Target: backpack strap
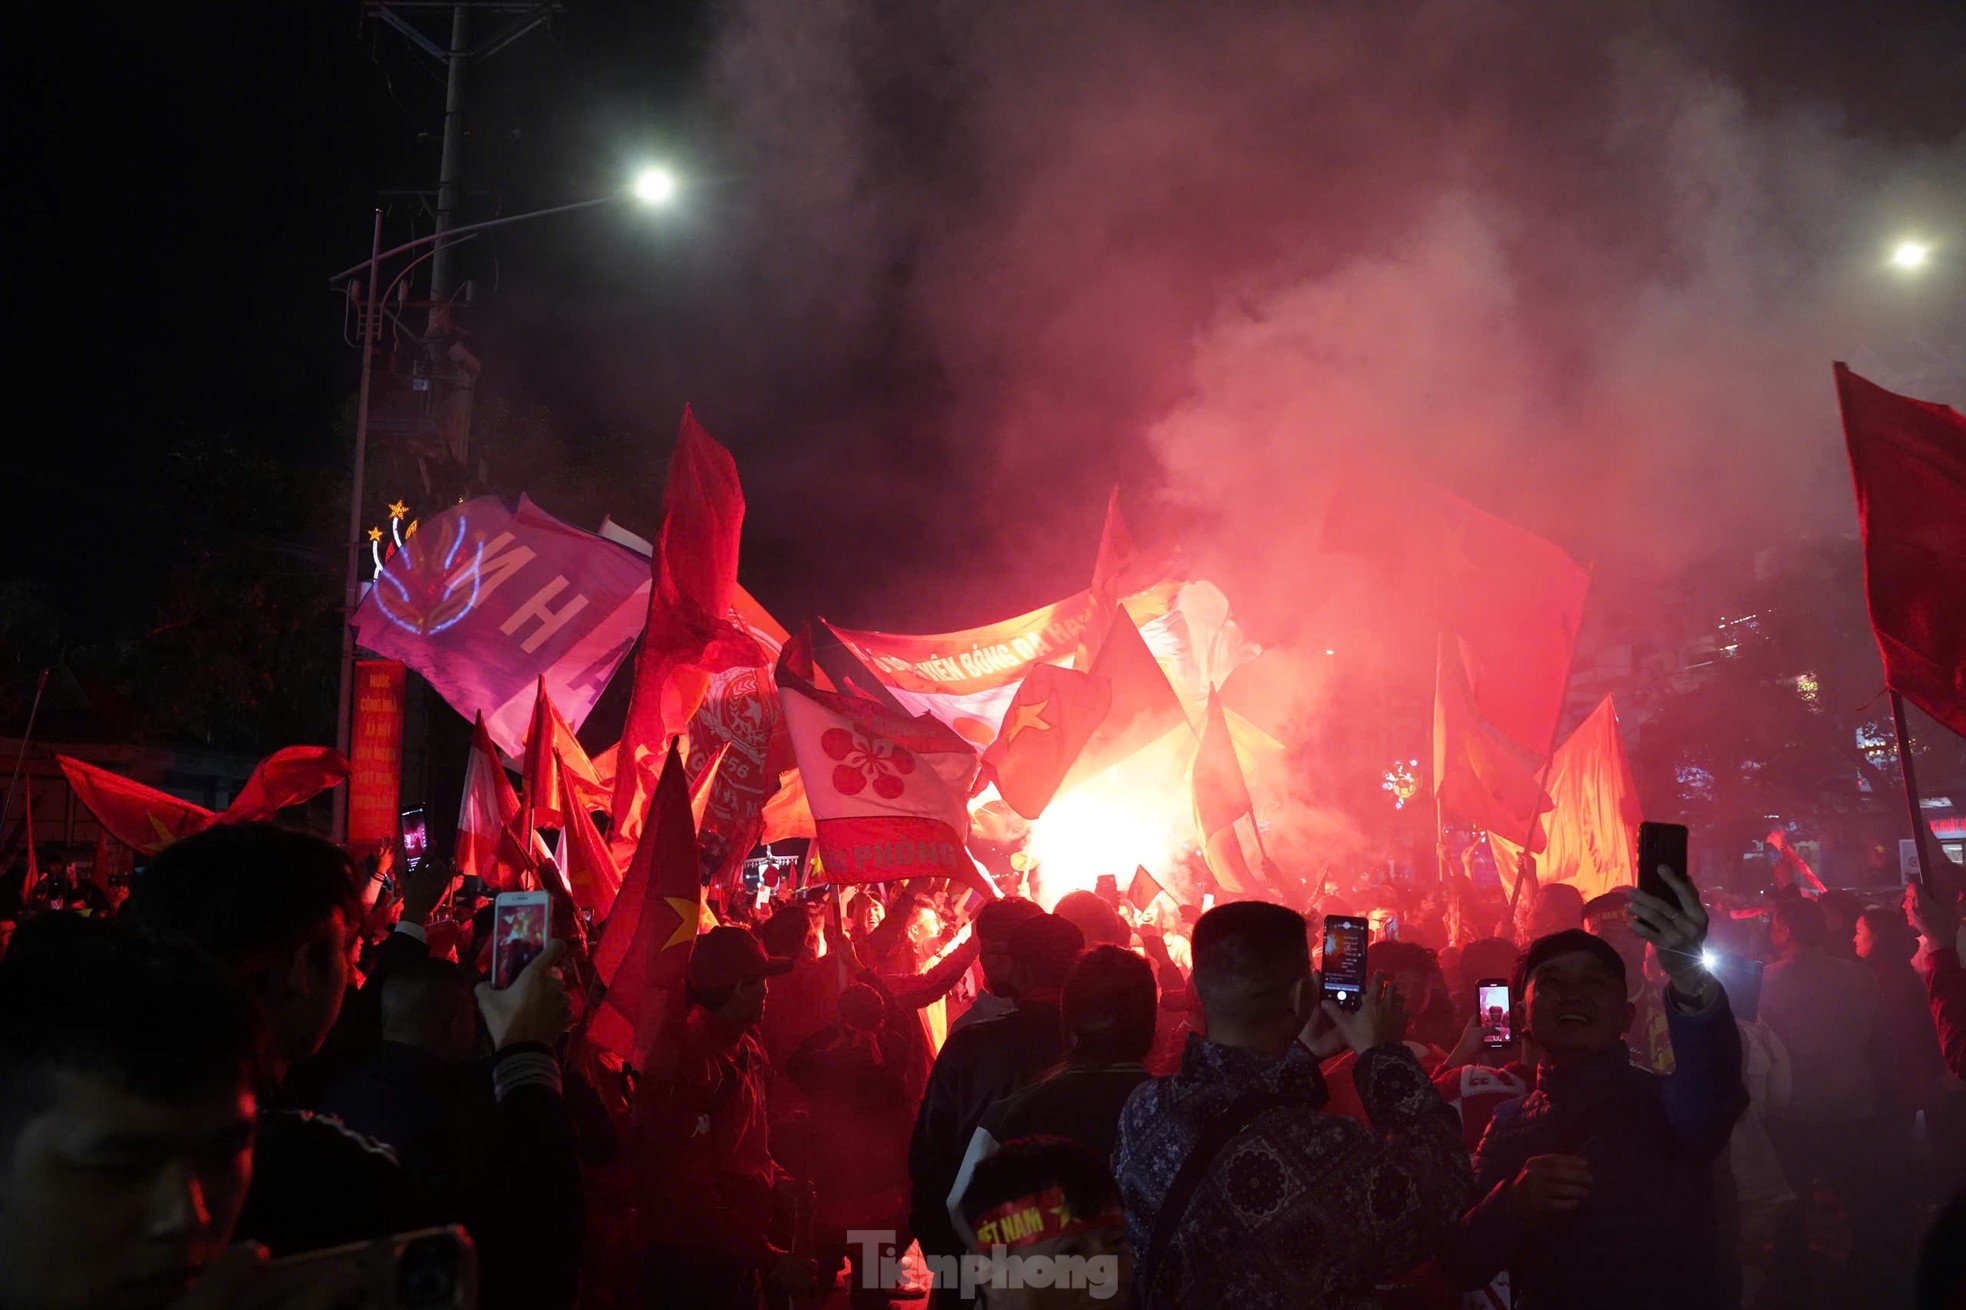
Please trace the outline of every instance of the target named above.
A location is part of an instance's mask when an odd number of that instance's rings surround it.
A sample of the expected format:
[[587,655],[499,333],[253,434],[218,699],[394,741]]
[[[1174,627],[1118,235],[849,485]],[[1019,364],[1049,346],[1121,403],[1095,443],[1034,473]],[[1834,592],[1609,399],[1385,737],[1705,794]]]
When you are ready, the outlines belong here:
[[1244,1092],[1207,1125],[1181,1165],[1162,1201],[1145,1252],[1136,1265],[1137,1302],[1143,1310],[1151,1310],[1155,1277],[1174,1234],[1188,1210],[1199,1187],[1223,1149],[1265,1110],[1304,1099],[1255,1088]]

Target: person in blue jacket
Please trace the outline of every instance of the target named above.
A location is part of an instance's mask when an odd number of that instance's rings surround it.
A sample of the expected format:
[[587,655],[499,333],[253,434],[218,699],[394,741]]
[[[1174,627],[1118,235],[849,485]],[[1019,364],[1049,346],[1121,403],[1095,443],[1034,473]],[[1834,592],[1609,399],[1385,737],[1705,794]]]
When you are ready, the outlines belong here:
[[1530,944],[1515,978],[1525,1034],[1544,1055],[1534,1092],[1499,1107],[1474,1157],[1478,1200],[1456,1228],[1447,1265],[1464,1287],[1477,1287],[1506,1268],[1516,1310],[1613,1310],[1670,1305],[1679,1310],[1712,1310],[1739,1305],[1738,1270],[1714,1189],[1733,1126],[1748,1103],[1739,1035],[1724,991],[1701,962],[1708,919],[1691,884],[1662,869],[1674,901],[1632,890],[1632,928],[1653,946],[1669,979],[1663,1000],[1676,1064],[1669,1076],[1635,1066],[1624,1037],[1635,1013],[1626,989],[1625,962],[1608,942],[1578,929],[1552,933]]

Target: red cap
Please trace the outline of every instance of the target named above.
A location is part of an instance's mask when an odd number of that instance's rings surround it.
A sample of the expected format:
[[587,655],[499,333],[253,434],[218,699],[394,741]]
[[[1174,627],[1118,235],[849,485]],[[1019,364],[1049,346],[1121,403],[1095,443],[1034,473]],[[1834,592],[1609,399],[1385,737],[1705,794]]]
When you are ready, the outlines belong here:
[[693,944],[688,970],[688,982],[699,991],[713,991],[736,986],[745,981],[784,974],[792,968],[792,959],[771,957],[756,937],[748,930],[734,926],[719,926],[697,937]]

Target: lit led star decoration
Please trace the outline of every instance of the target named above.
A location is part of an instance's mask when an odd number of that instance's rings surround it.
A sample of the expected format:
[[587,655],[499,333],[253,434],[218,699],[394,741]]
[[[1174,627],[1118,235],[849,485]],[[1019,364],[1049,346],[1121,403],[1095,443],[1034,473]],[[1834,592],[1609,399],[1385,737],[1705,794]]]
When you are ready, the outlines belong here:
[[1395,810],[1402,810],[1417,791],[1417,774],[1418,760],[1397,761],[1383,774],[1382,789],[1393,795]]

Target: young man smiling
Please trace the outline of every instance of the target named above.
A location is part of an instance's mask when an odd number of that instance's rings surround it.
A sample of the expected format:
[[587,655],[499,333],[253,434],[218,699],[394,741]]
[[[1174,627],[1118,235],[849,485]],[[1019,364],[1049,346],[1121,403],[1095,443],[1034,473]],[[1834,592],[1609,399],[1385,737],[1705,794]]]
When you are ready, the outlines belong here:
[[1714,1310],[1739,1303],[1734,1268],[1715,1210],[1713,1167],[1747,1101],[1739,1036],[1724,992],[1700,960],[1708,920],[1691,885],[1662,868],[1674,902],[1632,890],[1631,929],[1653,946],[1670,980],[1663,1001],[1676,1062],[1673,1074],[1659,1075],[1634,1066],[1624,1038],[1635,1012],[1626,990],[1626,963],[1608,942],[1576,929],[1545,935],[1530,946],[1517,973],[1525,1033],[1544,1054],[1535,1092],[1499,1107],[1474,1159],[1479,1200],[1458,1226],[1451,1264],[1465,1286],[1476,1286],[1507,1267],[1517,1310],[1620,1310],[1669,1305],[1686,1310]]

